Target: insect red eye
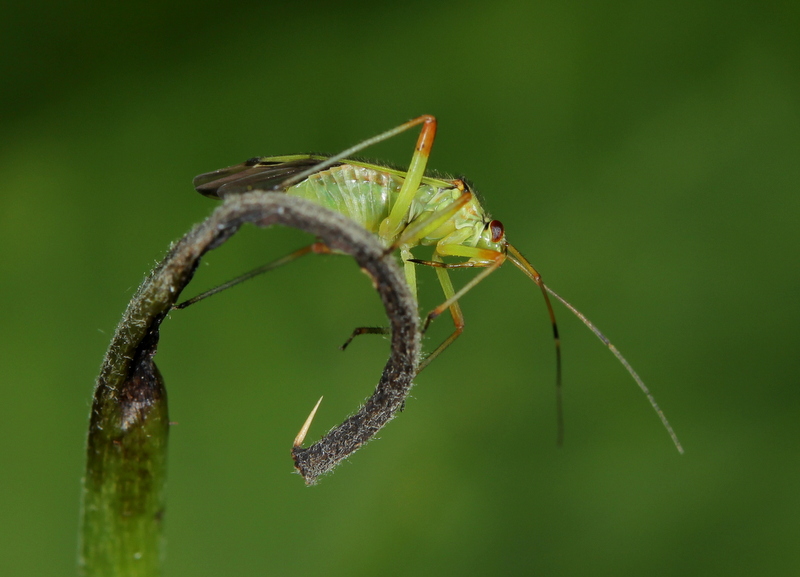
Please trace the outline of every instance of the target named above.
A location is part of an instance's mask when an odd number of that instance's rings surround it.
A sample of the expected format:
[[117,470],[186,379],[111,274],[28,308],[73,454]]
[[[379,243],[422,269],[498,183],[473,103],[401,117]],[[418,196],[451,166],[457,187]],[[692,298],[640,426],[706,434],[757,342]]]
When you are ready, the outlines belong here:
[[491,233],[491,238],[493,242],[499,242],[503,239],[504,235],[504,229],[503,225],[500,221],[496,220],[492,220],[489,225]]

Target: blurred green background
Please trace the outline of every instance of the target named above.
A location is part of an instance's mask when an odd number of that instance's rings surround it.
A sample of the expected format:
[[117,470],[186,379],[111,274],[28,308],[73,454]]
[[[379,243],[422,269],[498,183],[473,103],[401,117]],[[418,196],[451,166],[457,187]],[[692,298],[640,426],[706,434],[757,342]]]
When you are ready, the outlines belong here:
[[[343,354],[337,348],[355,325],[383,324],[382,307],[363,275],[345,257],[311,257],[172,316],[164,324],[158,362],[169,388],[171,419],[167,574],[173,577],[233,575],[788,575],[800,572],[800,395],[797,346],[800,227],[800,6],[795,2],[562,2],[248,3],[206,1],[127,4],[30,2],[5,6],[0,24],[0,138],[3,401],[0,405],[0,575],[73,575],[86,426],[94,379],[112,332],[136,286],[169,245],[216,206],[193,191],[191,177],[257,155],[339,150],[425,112],[440,118],[431,167],[471,178],[511,240],[558,290],[604,330],[648,382],[687,449],[682,458],[624,369],[580,322],[559,306],[565,365],[566,445],[556,448],[553,346],[541,298],[530,281],[507,265],[463,299],[468,330],[420,376],[404,413],[339,470],[309,490],[291,470],[290,443],[317,397],[326,395],[311,437],[342,420],[375,386],[388,351],[387,340],[364,337]],[[205,259],[187,297],[300,246],[309,239],[294,230],[247,230]],[[415,133],[375,147],[367,155],[403,164],[410,158]],[[421,307],[427,310],[442,299],[434,274],[421,271]],[[452,328],[445,319],[434,327],[429,348]]]

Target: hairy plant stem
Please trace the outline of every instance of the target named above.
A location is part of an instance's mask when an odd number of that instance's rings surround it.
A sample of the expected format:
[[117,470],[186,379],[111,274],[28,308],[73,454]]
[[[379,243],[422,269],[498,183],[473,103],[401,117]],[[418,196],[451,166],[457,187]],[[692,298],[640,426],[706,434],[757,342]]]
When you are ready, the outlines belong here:
[[376,237],[345,217],[305,200],[280,193],[255,192],[229,197],[211,216],[178,241],[138,289],[115,332],[96,383],[87,444],[87,466],[83,486],[82,524],[79,563],[82,573],[88,577],[151,577],[159,575],[164,551],[162,532],[165,504],[166,455],[168,431],[167,395],[163,380],[154,362],[161,324],[192,277],[204,253],[221,245],[246,222],[263,228],[276,224],[298,228],[318,237],[330,249],[351,255],[371,279],[385,306],[392,329],[391,354],[375,392],[360,410],[310,448],[292,450],[297,468],[309,485],[369,440],[401,408],[418,367],[420,347],[416,303],[392,255],[387,255]]

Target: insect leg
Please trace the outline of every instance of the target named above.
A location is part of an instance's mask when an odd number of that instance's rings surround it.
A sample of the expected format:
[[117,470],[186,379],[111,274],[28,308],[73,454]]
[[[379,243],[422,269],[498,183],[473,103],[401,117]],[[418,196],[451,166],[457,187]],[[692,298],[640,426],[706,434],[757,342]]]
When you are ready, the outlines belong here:
[[345,350],[349,344],[353,341],[355,337],[366,334],[375,334],[386,335],[391,334],[391,329],[388,327],[357,327],[343,345],[340,346],[340,350]]
[[311,252],[320,254],[330,252],[327,246],[320,242],[316,242],[301,248],[281,258],[261,266],[229,281],[173,306],[173,309],[183,309],[204,299],[241,283],[254,277],[289,263]]
[[[471,200],[472,194],[466,190],[461,196],[450,203],[413,223],[407,226],[399,237],[386,252],[390,252],[400,246],[401,257],[407,282],[415,299],[417,299],[416,269],[414,264],[430,264],[426,261],[415,260],[408,246],[418,245],[420,240],[439,227],[456,213],[467,203]],[[429,356],[420,366],[420,370],[425,366],[459,336],[464,327],[463,316],[459,307],[456,303],[450,310],[457,330]],[[358,327],[342,347],[342,351],[351,342],[354,337],[363,334],[387,334],[386,330],[375,327]],[[454,292],[449,276],[442,268],[437,268],[437,275],[447,297],[451,296]],[[440,258],[436,263],[429,263],[433,266],[448,267]]]
[[[463,331],[465,325],[464,316],[459,304],[454,302],[449,307],[455,328],[454,332],[449,336],[429,355],[419,364],[418,372],[422,370],[457,339]],[[433,260],[431,265],[436,267],[437,276],[444,293],[447,302],[454,296],[455,292],[444,262],[435,250],[432,256]],[[430,322],[430,318],[427,318],[422,332],[425,332]]]
[[417,295],[416,268],[412,260],[413,256],[409,248],[403,247],[400,251],[402,260],[404,267],[404,274],[408,285],[412,293],[414,300],[418,302]]
[[[427,315],[423,328],[423,332],[427,329],[431,322],[443,312],[449,308],[454,321],[455,331],[431,353],[419,366],[420,371],[425,367],[460,336],[464,328],[464,317],[458,302],[460,298],[498,268],[505,260],[505,255],[501,252],[458,245],[443,245],[437,247],[433,254],[432,261],[425,261],[413,260],[419,264],[424,264],[435,267],[438,279],[445,295],[446,300]],[[483,271],[477,275],[457,292],[454,290],[447,268],[463,268],[465,267],[484,267]],[[464,256],[474,260],[464,263],[444,263],[441,255],[452,256]]]
[[[463,256],[475,259],[470,263],[462,263],[434,265],[438,273],[448,268],[462,268],[466,265],[474,267],[486,267],[482,271],[461,288],[458,292],[453,293],[451,288],[449,292],[445,289],[447,299],[429,313],[423,326],[423,331],[427,329],[431,322],[449,307],[457,302],[460,298],[503,264],[506,258],[505,254],[497,251],[459,245],[445,245],[437,247],[434,253],[434,262],[441,262],[441,256]],[[440,276],[440,283],[445,287]]]
[[[404,264],[404,270],[406,281],[412,293],[414,300],[417,301],[416,278],[416,269],[413,255],[409,249],[405,247],[401,249],[401,257]],[[357,327],[348,339],[339,349],[344,350],[355,337],[365,334],[390,334],[391,330],[387,327]]]
[[[388,250],[389,252],[400,246],[414,246],[420,244],[420,241],[438,228],[445,222],[450,219],[465,205],[472,199],[472,193],[466,190],[456,199],[450,203],[434,211],[423,218],[419,218],[405,228],[400,235]],[[404,255],[404,262],[407,260]]]
[[394,239],[400,232],[403,224],[407,217],[409,209],[422,180],[436,133],[437,122],[434,116],[422,116],[410,122],[424,122],[404,181],[395,204],[392,208],[388,217],[380,226],[379,235],[386,239]]
[[[408,177],[401,190],[401,199],[405,190],[408,197],[405,201],[407,210],[422,178],[436,131],[436,118],[430,115],[422,115],[385,132],[365,140],[325,160],[302,172],[296,174],[283,181],[276,189],[285,189],[303,180],[309,176],[361,151],[368,147],[393,137],[419,124],[424,124],[423,128],[418,140],[412,162],[408,172],[409,176],[414,170],[420,174],[415,186],[412,182],[408,183]],[[399,217],[401,221],[404,214]],[[410,194],[406,189],[411,189]],[[417,167],[421,162],[421,168]]]

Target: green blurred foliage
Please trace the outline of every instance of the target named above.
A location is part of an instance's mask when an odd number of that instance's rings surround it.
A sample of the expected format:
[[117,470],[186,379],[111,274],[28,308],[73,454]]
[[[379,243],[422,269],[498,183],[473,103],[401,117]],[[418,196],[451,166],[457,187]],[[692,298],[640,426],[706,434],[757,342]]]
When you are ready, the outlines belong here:
[[[797,352],[800,227],[800,9],[796,2],[581,2],[234,3],[209,1],[126,4],[31,2],[5,6],[0,24],[0,125],[2,353],[0,575],[70,575],[74,567],[80,483],[91,386],[112,331],[136,285],[176,238],[215,207],[191,189],[192,176],[258,155],[338,150],[425,112],[439,116],[440,128],[431,165],[473,179],[488,208],[548,281],[606,331],[650,385],[688,450],[681,458],[626,372],[578,321],[559,308],[564,350],[567,441],[556,448],[552,344],[541,298],[527,279],[507,266],[463,299],[468,328],[460,340],[419,377],[406,411],[374,442],[312,490],[291,474],[290,441],[319,395],[326,395],[312,437],[344,418],[376,383],[389,346],[366,336],[343,354],[336,349],[354,326],[383,323],[379,302],[361,273],[344,257],[312,257],[174,315],[165,323],[157,361],[166,379],[171,405],[167,575],[266,575],[789,575],[798,573],[800,363]],[[193,294],[300,246],[307,238],[293,230],[245,231],[207,258],[189,292]],[[406,164],[415,136],[407,134],[368,152],[375,157]],[[434,307],[441,297],[433,274],[422,270],[421,307]],[[451,328],[444,319],[433,330],[429,347]]]

